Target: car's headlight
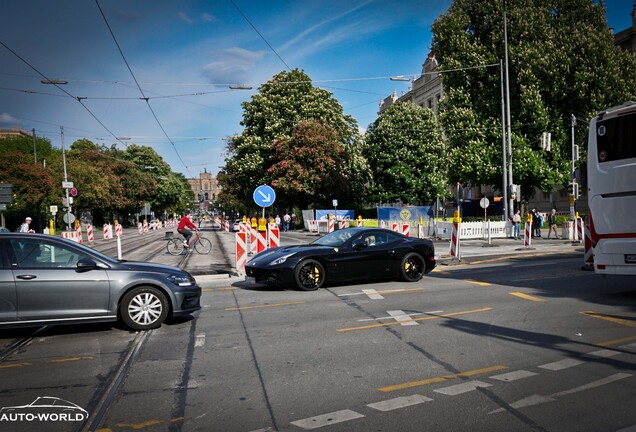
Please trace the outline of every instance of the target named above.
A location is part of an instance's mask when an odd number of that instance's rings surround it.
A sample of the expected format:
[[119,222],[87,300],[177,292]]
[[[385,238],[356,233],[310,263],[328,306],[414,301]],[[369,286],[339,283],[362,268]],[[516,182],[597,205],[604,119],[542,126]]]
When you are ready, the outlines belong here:
[[179,275],[180,274],[175,274],[168,277],[168,280],[175,285],[184,287],[185,286],[191,286],[195,284],[195,279],[191,276],[183,274]]
[[288,254],[274,260],[267,265],[271,266],[278,265],[284,263],[289,257],[293,255],[294,254]]

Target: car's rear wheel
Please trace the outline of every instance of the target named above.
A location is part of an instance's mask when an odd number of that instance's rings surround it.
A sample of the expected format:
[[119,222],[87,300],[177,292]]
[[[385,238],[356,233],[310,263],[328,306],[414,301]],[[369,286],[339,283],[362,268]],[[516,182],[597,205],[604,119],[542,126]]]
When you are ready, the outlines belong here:
[[120,307],[120,316],[125,325],[134,330],[147,330],[160,327],[167,317],[169,312],[168,302],[165,295],[158,289],[151,287],[139,287],[130,291],[123,297]]
[[409,282],[413,282],[417,281],[421,279],[425,271],[425,262],[423,257],[419,254],[414,252],[410,252],[405,255],[402,260],[400,269],[402,280]]
[[298,264],[295,269],[295,284],[298,289],[305,291],[317,290],[323,285],[326,275],[323,265],[319,262],[313,259],[307,259]]

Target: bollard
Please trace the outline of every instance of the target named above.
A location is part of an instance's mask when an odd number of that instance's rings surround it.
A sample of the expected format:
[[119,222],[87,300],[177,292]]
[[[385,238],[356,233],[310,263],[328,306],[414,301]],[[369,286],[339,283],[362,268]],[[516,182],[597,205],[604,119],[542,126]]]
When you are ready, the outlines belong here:
[[245,269],[247,252],[247,233],[243,231],[244,232],[237,232],[235,235],[235,240],[236,262],[236,267],[237,271],[242,271]]
[[89,224],[87,226],[87,238],[90,243],[93,243],[94,239],[93,225]]
[[268,231],[268,236],[269,248],[279,247],[280,245],[280,231],[277,225],[275,224],[270,224]]

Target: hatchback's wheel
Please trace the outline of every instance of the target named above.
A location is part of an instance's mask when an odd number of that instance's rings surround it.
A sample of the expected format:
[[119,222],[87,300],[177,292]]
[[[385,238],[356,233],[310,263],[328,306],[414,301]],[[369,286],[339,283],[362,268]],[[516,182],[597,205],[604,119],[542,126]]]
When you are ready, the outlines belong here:
[[425,269],[425,263],[423,257],[417,253],[411,252],[406,254],[403,258],[401,262],[401,275],[402,279],[408,282],[413,282],[417,281],[421,279],[424,273]]
[[319,262],[312,259],[301,261],[296,267],[295,272],[295,284],[300,290],[307,291],[316,290],[321,287],[325,280],[325,271],[323,265]]
[[130,328],[134,330],[147,330],[160,327],[167,316],[169,311],[168,303],[165,295],[158,289],[151,287],[140,287],[132,290],[123,297],[120,307],[120,315],[123,322]]

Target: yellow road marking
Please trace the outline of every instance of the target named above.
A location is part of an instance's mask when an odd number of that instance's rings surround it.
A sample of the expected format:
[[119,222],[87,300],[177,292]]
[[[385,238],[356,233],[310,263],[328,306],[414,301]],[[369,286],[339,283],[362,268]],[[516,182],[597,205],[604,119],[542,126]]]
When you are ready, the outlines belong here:
[[605,320],[622,325],[630,327],[636,327],[636,321],[627,320],[597,313],[590,311],[582,311],[581,314],[596,318]]
[[481,286],[488,286],[492,285],[490,283],[482,282],[470,279],[464,279],[465,282],[467,282],[475,284]]
[[30,363],[13,363],[15,364],[0,365],[0,369],[5,369],[17,367],[29,366],[33,365]]
[[[432,316],[427,316],[418,318],[414,318],[410,321],[422,321],[442,318],[456,316],[465,314],[483,312],[491,310],[493,308],[487,307],[486,308],[450,313]],[[363,326],[347,328],[337,329],[336,332],[343,332],[375,328],[384,327],[403,324],[403,322],[395,321],[396,322],[381,323]]]
[[601,346],[612,346],[617,345],[636,340],[636,336],[631,336],[633,337],[628,337],[609,341],[596,344],[596,345]]
[[72,358],[67,358],[59,359],[47,360],[47,363],[61,363],[71,361],[90,360],[94,359],[92,358],[94,357],[74,357]]
[[270,304],[261,305],[247,306],[232,308],[225,308],[224,310],[230,311],[237,310],[243,310],[250,309],[263,308],[274,307],[292,305],[298,304],[302,304],[306,303],[303,301],[299,301],[301,302],[290,302],[286,303]]
[[534,301],[537,302],[542,302],[547,300],[540,298],[533,296],[520,292],[511,292],[508,294],[518,297],[528,300]]
[[135,430],[141,429],[163,423],[162,421],[158,420],[151,420],[141,423],[133,424],[121,423],[117,423],[116,426],[121,427],[131,428]]
[[388,392],[399,390],[441,382],[461,377],[468,377],[476,375],[500,370],[509,368],[506,366],[498,365],[494,366],[455,374],[454,374],[437,377],[390,386],[379,388],[379,391]]
[[378,291],[374,294],[389,294],[407,292],[418,291],[422,291],[425,289],[423,288],[410,288],[408,289],[401,289],[382,291]]

